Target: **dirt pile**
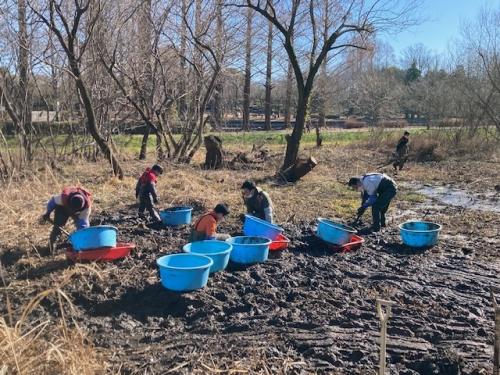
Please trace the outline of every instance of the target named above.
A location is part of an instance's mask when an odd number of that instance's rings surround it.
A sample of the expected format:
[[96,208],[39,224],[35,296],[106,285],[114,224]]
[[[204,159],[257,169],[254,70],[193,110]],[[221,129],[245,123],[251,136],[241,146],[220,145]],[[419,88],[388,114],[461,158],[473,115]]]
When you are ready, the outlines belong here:
[[[380,234],[367,236],[365,245],[354,253],[334,254],[313,236],[313,223],[305,222],[283,225],[292,242],[289,251],[271,255],[269,262],[248,267],[230,266],[228,270],[211,276],[207,289],[185,294],[172,293],[160,287],[155,260],[163,254],[178,252],[188,237],[188,228],[150,228],[139,225],[133,206],[119,212],[104,212],[94,217],[93,224],[115,224],[120,230],[120,240],[136,242],[137,249],[132,256],[120,262],[100,265],[101,277],[89,276],[64,288],[75,302],[77,323],[86,329],[97,347],[116,353],[109,361],[124,373],[163,373],[170,369],[175,373],[207,372],[214,369],[223,369],[299,373],[306,371],[324,373],[365,374],[373,372],[378,362],[378,319],[375,312],[375,298],[380,297],[397,302],[389,323],[388,364],[394,374],[480,374],[483,368],[491,370],[493,334],[493,314],[488,292],[491,285],[500,286],[498,279],[499,262],[486,261],[498,252],[498,244],[491,244],[489,239],[477,239],[472,249],[468,238],[444,236],[439,245],[430,250],[415,252],[401,246],[397,229],[393,227]],[[71,266],[60,258],[46,262],[43,269],[20,268],[14,252],[9,262],[3,263],[10,280],[29,278],[33,283],[48,284],[54,273]],[[40,319],[57,317],[59,313],[55,302],[48,299],[39,313]],[[14,309],[26,302],[30,296],[19,293],[11,297]],[[224,223],[223,230],[235,234],[242,230],[239,222]],[[3,314],[6,306],[1,295],[0,304]],[[195,215],[204,209],[195,204]]]

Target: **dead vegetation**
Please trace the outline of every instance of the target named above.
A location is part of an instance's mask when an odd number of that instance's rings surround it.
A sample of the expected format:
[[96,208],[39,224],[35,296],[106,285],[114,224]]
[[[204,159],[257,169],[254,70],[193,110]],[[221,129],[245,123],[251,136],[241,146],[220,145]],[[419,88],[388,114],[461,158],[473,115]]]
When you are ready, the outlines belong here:
[[[78,374],[89,375],[102,373],[106,372],[106,364],[103,359],[96,351],[87,337],[72,318],[73,314],[73,308],[72,301],[64,291],[64,286],[73,280],[75,276],[82,277],[92,269],[87,267],[77,267],[64,274],[59,282],[52,287],[38,293],[19,311],[12,310],[9,294],[22,292],[14,284],[6,285],[4,280],[3,292],[7,303],[8,315],[0,317],[0,373],[5,374],[35,375],[42,374],[65,374],[69,375]],[[56,321],[37,318],[37,309],[49,298],[56,301],[60,318]]]
[[[108,273],[117,271],[120,264],[110,268],[96,267],[91,269],[79,266],[50,272],[50,285],[41,272],[38,278],[11,279],[6,275],[1,299],[8,302],[14,297],[25,302],[23,306],[16,304],[10,306],[0,322],[0,359],[5,373],[34,374],[89,374],[120,370],[116,357],[110,365],[108,360],[117,354],[112,349],[96,348],[92,345],[92,337],[87,335],[72,318],[72,303],[64,288],[69,283],[80,282],[90,290],[102,278],[109,278]],[[294,185],[278,185],[273,178],[276,168],[271,159],[259,169],[205,171],[199,167],[165,164],[166,173],[159,179],[162,206],[185,203],[196,204],[199,212],[210,208],[221,200],[228,202],[234,212],[227,225],[233,228],[239,227],[238,214],[243,212],[239,190],[240,182],[248,178],[257,179],[271,195],[277,207],[277,221],[290,226],[313,222],[320,215],[346,220],[354,216],[359,196],[345,189],[344,183],[351,176],[371,170],[384,156],[382,151],[363,150],[366,160],[359,158],[350,147],[331,147],[327,145],[320,150],[314,149],[304,151],[314,153],[321,162],[306,178]],[[80,162],[54,170],[50,166],[20,179],[13,179],[4,185],[0,203],[3,214],[0,218],[0,244],[3,266],[13,266],[28,270],[45,270],[54,260],[41,257],[38,250],[45,245],[48,228],[38,226],[37,219],[50,195],[58,192],[65,184],[78,184],[89,188],[95,196],[95,214],[108,212],[110,216],[120,210],[133,210],[133,189],[136,177],[145,166],[142,162],[128,161],[127,170],[133,171],[122,180],[106,177],[102,166],[85,162]],[[452,181],[480,191],[484,186],[477,181],[480,176],[491,182],[497,177],[488,160],[453,163],[447,159],[439,163],[410,163],[399,179],[405,184],[416,180],[437,183]],[[287,373],[299,362],[293,358],[266,358],[266,353],[255,352],[255,356],[244,359],[229,357],[225,366],[209,355],[201,353],[196,361],[172,363],[165,367],[165,371],[199,373]],[[38,308],[48,300],[57,304],[59,318],[50,320],[38,314]],[[480,222],[473,214],[463,215],[468,224],[466,231],[470,233],[480,231]],[[462,234],[450,217],[444,216],[439,218],[453,233]],[[412,205],[403,200],[406,189],[402,190],[400,201],[395,204],[398,209],[411,209]],[[483,215],[483,220],[495,223],[494,215]],[[58,255],[55,261],[63,261],[63,255]],[[202,162],[200,154],[196,162]],[[17,258],[9,261],[10,256]]]

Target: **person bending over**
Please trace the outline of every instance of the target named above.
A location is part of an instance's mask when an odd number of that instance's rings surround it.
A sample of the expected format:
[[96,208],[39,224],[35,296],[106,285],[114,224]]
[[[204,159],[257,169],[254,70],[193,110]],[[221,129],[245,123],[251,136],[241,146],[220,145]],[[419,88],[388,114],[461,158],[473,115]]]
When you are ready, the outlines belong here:
[[371,173],[363,175],[362,177],[353,177],[349,180],[348,185],[351,189],[361,191],[362,203],[357,212],[359,218],[363,215],[367,208],[371,206],[372,210],[372,224],[371,231],[376,232],[380,230],[380,228],[386,226],[386,213],[392,200],[395,196],[397,192],[397,186],[393,179],[384,174],[378,173]]
[[49,249],[52,253],[56,243],[61,234],[61,228],[64,227],[70,217],[72,218],[77,229],[81,229],[89,227],[89,219],[91,211],[92,201],[92,197],[90,193],[84,189],[79,187],[65,187],[60,195],[55,195],[48,201],[46,211],[41,218],[42,224],[50,220],[50,214],[54,211],[53,226],[49,239]]

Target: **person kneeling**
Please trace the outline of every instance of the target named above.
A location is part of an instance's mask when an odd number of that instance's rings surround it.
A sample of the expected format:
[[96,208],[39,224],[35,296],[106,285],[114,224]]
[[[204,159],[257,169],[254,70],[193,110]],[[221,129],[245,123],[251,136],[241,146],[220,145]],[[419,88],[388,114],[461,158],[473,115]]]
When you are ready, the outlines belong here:
[[269,222],[272,224],[274,223],[273,216],[273,204],[267,192],[264,191],[258,187],[256,185],[253,181],[247,180],[242,184],[241,188],[243,200],[245,205],[247,209],[247,214]]
[[227,205],[223,204],[218,204],[213,210],[201,216],[195,223],[192,229],[191,233],[190,242],[200,241],[207,240],[219,240],[223,241],[231,237],[226,234],[221,234],[216,232],[218,224],[224,220],[225,216],[229,215],[229,209]]

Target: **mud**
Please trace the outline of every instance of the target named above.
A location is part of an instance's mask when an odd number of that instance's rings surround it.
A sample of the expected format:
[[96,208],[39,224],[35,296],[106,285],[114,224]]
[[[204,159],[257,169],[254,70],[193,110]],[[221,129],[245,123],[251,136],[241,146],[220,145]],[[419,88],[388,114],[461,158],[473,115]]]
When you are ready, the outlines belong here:
[[416,191],[430,198],[435,199],[442,203],[449,205],[470,209],[500,213],[500,194],[497,192],[487,192],[480,194],[454,188],[447,186],[436,186],[425,185],[417,187]]
[[[115,224],[120,230],[120,241],[135,241],[138,249],[126,260],[100,266],[103,275],[77,279],[64,289],[76,304],[75,319],[91,336],[97,348],[107,353],[114,368],[124,374],[209,372],[214,369],[248,369],[257,371],[301,373],[369,374],[377,370],[379,322],[375,312],[375,299],[379,297],[396,302],[388,327],[388,366],[393,374],[480,374],[492,371],[493,315],[489,292],[490,285],[499,286],[498,244],[491,238],[477,235],[457,236],[444,233],[438,246],[431,249],[414,250],[402,246],[395,224],[380,234],[367,235],[365,245],[356,252],[341,254],[331,252],[313,234],[314,222],[287,223],[284,227],[291,242],[289,250],[272,255],[267,263],[243,267],[230,266],[227,270],[211,277],[205,290],[182,294],[170,292],[160,287],[155,261],[160,255],[179,251],[188,237],[188,228],[149,228],[140,225],[135,216],[135,207],[116,212],[103,212],[94,218],[94,224]],[[5,255],[5,271],[10,279],[31,279],[33,283],[50,284],[53,273],[72,266],[59,258],[49,261],[40,269],[20,266],[16,250]],[[37,315],[39,319],[56,318],[59,314],[56,301],[48,300]],[[19,307],[32,296],[19,293],[10,297],[13,308]],[[222,231],[239,234],[241,224],[234,221],[223,225]],[[0,298],[2,314],[6,308],[3,294]],[[194,216],[203,210],[202,205],[195,205]],[[448,216],[456,214],[452,208],[446,208]]]

